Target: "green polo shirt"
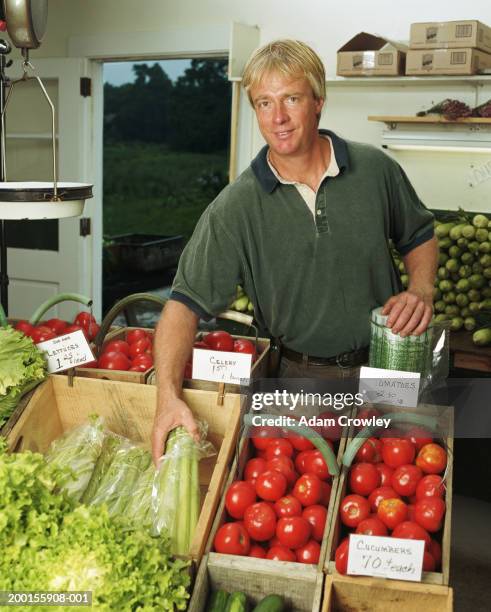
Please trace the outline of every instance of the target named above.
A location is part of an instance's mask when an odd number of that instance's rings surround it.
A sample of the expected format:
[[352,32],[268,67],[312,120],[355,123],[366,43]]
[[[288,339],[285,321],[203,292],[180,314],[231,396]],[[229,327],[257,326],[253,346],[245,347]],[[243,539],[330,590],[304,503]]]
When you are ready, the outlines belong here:
[[388,298],[401,290],[399,278],[390,253],[389,238],[403,255],[433,237],[433,216],[420,201],[401,167],[392,159],[376,148],[368,145],[344,140],[327,130],[319,130],[330,135],[340,171],[338,176],[325,178],[318,189],[314,216],[294,185],[280,183],[267,163],[267,146],[262,149],[249,167],[210,204],[201,217],[181,257],[170,298],[184,303],[203,318],[209,318],[226,309],[234,298],[236,285],[241,283],[254,305],[256,320],[289,348],[316,356],[328,357],[369,345],[369,317],[372,309],[385,303]]

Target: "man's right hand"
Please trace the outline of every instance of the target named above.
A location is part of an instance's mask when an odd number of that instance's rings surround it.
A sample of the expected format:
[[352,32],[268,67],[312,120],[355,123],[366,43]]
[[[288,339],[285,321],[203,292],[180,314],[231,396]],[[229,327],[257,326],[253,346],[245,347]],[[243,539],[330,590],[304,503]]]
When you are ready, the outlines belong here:
[[177,398],[173,400],[166,402],[165,406],[159,406],[155,413],[152,435],[152,455],[155,466],[157,467],[160,457],[164,454],[167,437],[171,430],[179,426],[183,426],[196,441],[199,441],[199,431],[191,411],[183,400]]

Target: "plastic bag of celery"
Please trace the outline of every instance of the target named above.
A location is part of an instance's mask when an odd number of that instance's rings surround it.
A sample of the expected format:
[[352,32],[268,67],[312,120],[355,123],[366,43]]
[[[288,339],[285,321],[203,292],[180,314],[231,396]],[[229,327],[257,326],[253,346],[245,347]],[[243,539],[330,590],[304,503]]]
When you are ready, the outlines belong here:
[[[110,433],[104,441],[101,454],[96,466],[91,480],[82,498],[82,502],[92,505],[106,504],[110,517],[123,514],[127,517],[127,508],[135,495],[135,489],[137,482],[151,464],[151,456],[149,452],[125,439]],[[149,508],[149,497],[147,503]]]
[[90,481],[104,441],[105,433],[104,420],[96,415],[91,415],[88,422],[64,433],[61,437],[53,441],[45,457],[46,461],[61,468],[69,468],[72,473],[66,477],[63,483],[63,488],[76,501],[80,500]]
[[160,534],[164,530],[169,534],[171,542],[171,552],[183,555],[188,553],[198,519],[200,508],[200,494],[198,468],[199,460],[216,454],[216,450],[211,443],[206,441],[207,424],[203,422],[198,422],[198,427],[200,431],[200,443],[195,442],[183,427],[178,427],[171,432],[167,441],[165,454],[161,459],[153,484],[152,493],[153,531],[154,535]]

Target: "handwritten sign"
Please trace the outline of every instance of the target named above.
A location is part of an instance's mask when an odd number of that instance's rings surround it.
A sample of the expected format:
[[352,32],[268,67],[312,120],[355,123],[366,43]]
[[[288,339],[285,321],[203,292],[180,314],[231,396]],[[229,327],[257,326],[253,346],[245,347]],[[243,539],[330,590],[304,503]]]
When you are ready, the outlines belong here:
[[200,349],[193,349],[193,359],[192,378],[196,379],[237,384],[248,384],[250,378],[252,359],[252,355],[250,354]]
[[60,372],[83,364],[94,360],[95,358],[82,331],[79,330],[72,333],[63,335],[37,344],[38,349],[45,352],[47,360],[48,373]]
[[421,377],[419,373],[369,367],[363,366],[360,371],[360,377],[359,392],[363,394],[366,402],[377,404],[388,404],[397,406],[414,407],[418,406],[418,397]]
[[348,563],[347,573],[350,574],[380,577],[417,582],[421,580],[425,542],[421,540],[415,540],[387,537],[359,535],[351,534],[349,542]]

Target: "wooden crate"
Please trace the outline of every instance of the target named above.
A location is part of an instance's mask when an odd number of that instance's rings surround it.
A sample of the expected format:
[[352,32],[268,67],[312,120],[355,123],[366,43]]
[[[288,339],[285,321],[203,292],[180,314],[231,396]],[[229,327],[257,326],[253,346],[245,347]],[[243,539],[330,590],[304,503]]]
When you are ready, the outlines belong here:
[[[258,338],[257,344],[260,351],[260,355],[256,361],[252,366],[251,371],[251,378],[255,379],[268,378],[269,357],[270,345],[270,339],[264,338]],[[214,391],[218,390],[219,382],[208,381],[196,379],[183,379],[183,387],[189,389],[198,389],[210,391]],[[224,387],[225,393],[241,393],[241,386],[237,384],[226,383]],[[147,380],[148,384],[155,384],[155,372],[151,372]],[[234,339],[244,338],[254,342],[255,338],[245,336],[233,335]],[[206,332],[199,332],[195,338],[199,341]]]
[[[440,572],[423,572],[421,582],[426,584],[445,585],[449,584],[451,536],[452,500],[453,447],[453,434],[454,428],[453,407],[444,407],[425,405],[420,405],[417,410],[429,415],[437,416],[440,427],[449,432],[444,442],[447,451],[448,461],[446,480],[446,494],[445,498],[446,510],[442,535],[442,567]],[[329,535],[325,562],[324,571],[339,576],[335,568],[334,557],[337,546],[341,540],[343,526],[339,517],[339,508],[341,501],[346,494],[348,482],[347,478],[349,469],[343,467],[337,490],[335,506],[333,513],[333,527]],[[354,436],[354,431],[351,427],[346,447]],[[392,407],[383,411],[387,413],[398,412],[397,408]]]
[[212,590],[223,589],[229,592],[241,591],[245,593],[249,603],[255,605],[265,596],[274,593],[283,597],[287,605],[287,609],[296,612],[317,612],[320,608],[322,593],[323,573],[311,573],[306,566],[284,562],[273,563],[268,560],[245,557],[235,557],[210,553],[202,559],[196,580],[191,600],[187,612],[203,612],[206,608],[207,600]]
[[[153,366],[144,372],[138,372],[119,370],[110,370],[98,368],[87,368],[77,367],[74,372],[77,377],[98,379],[105,380],[110,380],[122,382],[129,382],[142,384],[146,384],[149,377],[154,370]],[[133,327],[120,328],[112,329],[106,336],[102,346],[102,350],[109,341],[114,340],[126,340],[127,332],[139,328]],[[146,332],[153,335],[154,330],[149,328],[141,328]],[[94,346],[91,346],[94,353]]]
[[472,340],[473,332],[464,331],[450,332],[450,351],[453,356],[453,367],[458,368],[491,373],[491,346],[485,347],[481,347],[474,344]]
[[[293,571],[297,570],[312,576],[312,578],[323,571],[326,555],[328,551],[329,536],[336,500],[336,494],[339,483],[339,477],[333,477],[330,501],[327,510],[326,524],[321,549],[319,561],[317,565],[304,564],[295,562],[282,562],[270,560],[262,560],[274,571],[281,572],[286,564]],[[246,429],[240,441],[238,453],[231,468],[229,477],[225,487],[225,492],[235,479],[241,479],[245,465],[253,453],[253,445]],[[226,520],[225,497],[223,496],[219,506],[206,548],[206,552],[211,554],[215,535],[219,528]],[[340,465],[346,442],[347,427],[339,442],[337,453],[337,461]],[[234,563],[239,567],[242,560],[247,560],[247,557],[229,555],[213,553],[217,556]]]
[[[59,376],[49,376],[47,380],[39,387],[6,439],[12,451],[30,450],[45,453],[51,442],[65,431],[85,422],[90,414],[97,413],[105,418],[109,429],[134,441],[143,443],[150,447],[150,439],[156,402],[156,389],[151,386],[100,380],[76,378],[70,387],[66,378]],[[208,422],[208,440],[214,444],[218,454],[199,462],[199,479],[201,491],[201,511],[189,555],[192,559],[199,560],[203,553],[212,524],[233,454],[240,425],[241,403],[244,397],[234,394],[226,394],[222,407],[217,405],[218,394],[204,391],[184,390],[183,398],[195,416]]]
[[453,612],[453,591],[449,587],[400,581],[385,580],[363,577],[350,577],[338,575],[332,576],[327,575],[325,583],[324,596],[321,612],[350,612],[355,611],[386,612],[423,612]]

